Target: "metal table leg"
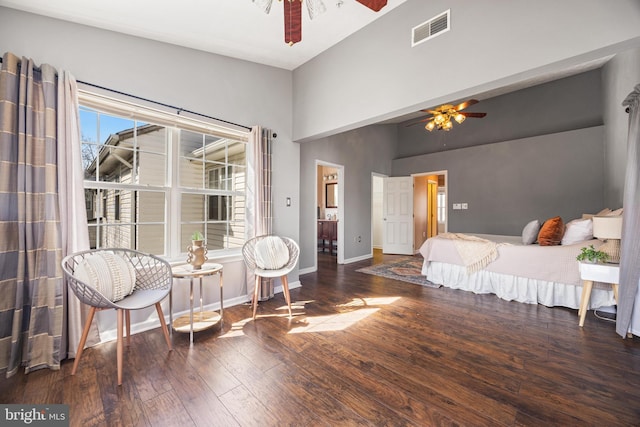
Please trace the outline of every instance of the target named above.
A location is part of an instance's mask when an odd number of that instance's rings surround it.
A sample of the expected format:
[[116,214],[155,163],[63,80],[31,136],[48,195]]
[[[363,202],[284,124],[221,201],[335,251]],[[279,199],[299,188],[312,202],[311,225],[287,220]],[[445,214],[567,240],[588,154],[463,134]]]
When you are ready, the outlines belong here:
[[193,277],[191,277],[190,280],[190,344],[193,345],[193,320],[194,322],[193,315],[193,308],[194,310],[193,303]]

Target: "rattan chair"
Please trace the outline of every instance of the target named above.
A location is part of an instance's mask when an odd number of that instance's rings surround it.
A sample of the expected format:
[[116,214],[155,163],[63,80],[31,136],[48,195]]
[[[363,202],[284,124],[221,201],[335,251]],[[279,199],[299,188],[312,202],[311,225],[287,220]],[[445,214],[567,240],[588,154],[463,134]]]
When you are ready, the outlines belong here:
[[[169,294],[172,284],[172,275],[169,263],[156,256],[129,249],[114,248],[83,251],[66,256],[62,261],[62,266],[68,285],[81,302],[90,306],[90,310],[86,320],[71,374],[75,375],[86,341],[94,315],[97,310],[115,309],[117,313],[117,369],[118,385],[122,385],[123,337],[123,317],[126,317],[126,326],[127,346],[130,342],[130,310],[136,310],[155,305],[163,333],[170,350],[172,346],[160,302]],[[102,252],[111,253],[123,258],[133,266],[135,273],[135,283],[132,293],[114,303],[92,286],[78,279],[76,271],[85,258]]]
[[[261,280],[261,278],[280,278],[282,282],[283,292],[288,306],[289,316],[292,317],[291,304],[291,299],[288,284],[288,280],[287,276],[295,267],[298,261],[299,253],[299,246],[295,241],[287,237],[262,235],[255,237],[247,241],[243,246],[242,251],[245,263],[247,267],[255,276],[255,285],[252,306],[253,304],[253,319],[256,319],[258,297]],[[267,238],[271,239],[275,238],[280,239],[286,246],[286,253],[284,253],[284,249],[281,245],[282,253],[276,254],[287,261],[283,265],[278,268],[265,268],[256,262],[256,246]]]

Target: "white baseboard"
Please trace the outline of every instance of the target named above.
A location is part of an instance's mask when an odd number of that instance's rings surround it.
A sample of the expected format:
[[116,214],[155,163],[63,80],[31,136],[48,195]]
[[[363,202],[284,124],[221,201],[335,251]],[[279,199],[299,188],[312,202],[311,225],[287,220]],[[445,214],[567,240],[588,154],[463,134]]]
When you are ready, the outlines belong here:
[[315,272],[317,271],[317,267],[308,267],[310,268],[300,269],[299,270],[299,275],[302,275]]
[[373,254],[371,253],[361,256],[347,259],[345,259],[344,263],[347,264],[348,264],[365,260],[373,258]]

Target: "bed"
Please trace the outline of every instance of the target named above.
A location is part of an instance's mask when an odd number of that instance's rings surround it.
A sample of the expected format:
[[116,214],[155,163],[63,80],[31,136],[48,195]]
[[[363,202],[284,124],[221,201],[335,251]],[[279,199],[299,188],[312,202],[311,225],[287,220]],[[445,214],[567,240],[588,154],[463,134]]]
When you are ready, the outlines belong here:
[[[445,233],[426,240],[419,251],[424,258],[422,272],[429,281],[446,287],[468,291],[478,294],[494,294],[505,300],[533,304],[540,304],[551,307],[560,306],[575,309],[579,309],[582,287],[579,272],[579,264],[576,258],[581,248],[589,245],[600,246],[602,242],[595,239],[568,245],[542,246],[535,244],[523,244],[522,236],[511,236],[472,234]],[[589,309],[616,305],[611,285],[594,283]],[[474,260],[473,253],[479,254]]]

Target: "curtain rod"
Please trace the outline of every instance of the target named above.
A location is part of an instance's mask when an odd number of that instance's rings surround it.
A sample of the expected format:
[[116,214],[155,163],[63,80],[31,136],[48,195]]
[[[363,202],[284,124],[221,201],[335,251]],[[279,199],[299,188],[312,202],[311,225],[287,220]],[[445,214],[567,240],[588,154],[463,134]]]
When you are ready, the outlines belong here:
[[183,112],[210,119],[215,120],[219,122],[236,126],[249,130],[252,128],[250,127],[229,121],[211,116],[195,112],[190,110],[164,103],[152,100],[113,89],[94,84],[79,80],[76,81],[81,84],[82,84],[103,90],[133,98],[139,100],[152,103],[158,105],[168,108],[175,109],[178,115]]
[[[196,115],[197,116],[210,119],[215,120],[219,122],[236,126],[246,129],[250,131],[252,127],[250,127],[215,117],[199,113],[179,107],[145,98],[120,91],[102,86],[87,82],[79,80],[77,80],[78,83],[99,89],[122,95],[143,101],[148,102],[168,108],[176,110],[178,115],[183,112]],[[0,55],[0,63],[4,62]]]

